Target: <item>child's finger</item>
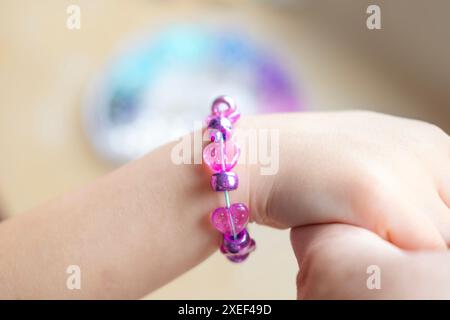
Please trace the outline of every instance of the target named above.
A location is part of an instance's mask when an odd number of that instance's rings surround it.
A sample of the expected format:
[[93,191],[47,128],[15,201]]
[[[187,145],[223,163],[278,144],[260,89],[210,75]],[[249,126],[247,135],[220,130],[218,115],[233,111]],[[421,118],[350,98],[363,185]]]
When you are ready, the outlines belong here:
[[[442,234],[436,224],[447,220],[440,209],[437,205],[438,201],[435,194],[430,195],[422,191],[418,200],[416,195],[410,196],[408,192],[404,192],[405,187],[399,186],[390,187],[387,182],[382,186],[370,188],[366,194],[366,198],[360,198],[354,203],[352,215],[342,222],[357,225],[368,229],[374,232],[384,239],[403,249],[410,250],[447,250],[447,245]],[[440,218],[442,221],[435,221]]]
[[401,250],[381,238],[377,235],[365,229],[353,226],[340,224],[320,225],[297,228],[291,230],[291,242],[298,261],[300,271],[297,279],[298,299],[329,299],[376,298],[378,293],[368,290],[367,284],[368,272],[371,265],[384,270],[390,269],[390,262],[402,257]]
[[429,216],[422,212],[415,206],[402,202],[404,203],[397,203],[396,207],[386,208],[391,212],[385,212],[386,220],[380,225],[375,227],[374,231],[382,237],[403,249],[410,250],[447,250],[447,246],[446,242],[436,226],[432,221]]
[[[300,270],[297,283],[298,287],[298,297],[304,299],[425,299],[440,299],[450,297],[450,292],[447,285],[450,279],[449,267],[450,263],[450,254],[446,252],[437,252],[407,253],[369,231],[355,226],[336,224],[332,225],[319,225],[291,229],[291,240],[298,262]],[[374,285],[378,285],[377,290],[373,290]],[[376,282],[375,276],[379,278]]]
[[317,257],[317,253],[327,257],[330,253],[337,256],[347,255],[351,252],[353,256],[358,256],[362,252],[369,252],[373,255],[377,253],[383,253],[387,252],[394,253],[398,253],[402,251],[390,243],[384,240],[374,233],[362,228],[354,226],[342,224],[324,224],[294,228],[291,231],[291,241],[295,254],[300,265],[304,259],[311,254]]

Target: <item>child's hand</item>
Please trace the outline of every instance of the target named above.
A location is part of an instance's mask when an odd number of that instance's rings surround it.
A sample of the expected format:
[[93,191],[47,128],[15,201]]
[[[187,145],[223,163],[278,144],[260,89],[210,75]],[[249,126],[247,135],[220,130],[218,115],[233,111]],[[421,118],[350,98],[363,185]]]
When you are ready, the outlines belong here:
[[364,229],[347,225],[331,224],[294,228],[291,232],[291,240],[298,262],[300,270],[297,278],[297,298],[302,299],[450,299],[450,294],[450,252],[405,252],[382,239],[373,233]]
[[385,239],[405,249],[445,248],[450,241],[450,139],[441,129],[428,123],[369,112],[337,112],[333,113],[285,114],[248,118],[242,122],[242,128],[262,128],[279,130],[279,171],[274,175],[261,175],[259,165],[249,165],[250,179],[249,198],[255,222],[281,227],[287,227],[336,222],[357,225],[372,230]]
[[[0,273],[10,275],[1,279],[0,298],[137,298],[161,286],[200,262],[217,249],[221,236],[208,222],[208,212],[223,202],[223,194],[211,191],[208,182],[210,176],[204,173],[205,166],[177,165],[171,157],[179,142],[174,142],[157,149],[141,159],[134,161],[82,188],[18,216],[0,223]],[[248,203],[256,222],[283,227],[339,222],[358,225],[374,231],[399,246],[407,249],[444,248],[450,241],[450,198],[449,137],[434,126],[420,122],[363,112],[348,112],[260,116],[241,120],[240,128],[262,128],[279,130],[279,172],[274,175],[261,176],[258,165],[237,165],[241,185],[232,195],[232,201]],[[65,290],[64,270],[75,263],[83,268],[83,290]],[[201,158],[201,149],[197,149],[194,158]]]

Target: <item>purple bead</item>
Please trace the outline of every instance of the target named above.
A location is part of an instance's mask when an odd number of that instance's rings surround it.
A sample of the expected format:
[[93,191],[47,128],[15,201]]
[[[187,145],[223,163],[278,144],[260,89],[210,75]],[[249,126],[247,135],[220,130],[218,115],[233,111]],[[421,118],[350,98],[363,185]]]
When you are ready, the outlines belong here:
[[226,252],[231,253],[237,253],[242,250],[248,246],[251,239],[247,230],[245,229],[236,235],[236,239],[234,239],[233,235],[224,235],[223,240],[223,245]]
[[252,238],[248,247],[242,250],[243,251],[235,254],[230,253],[226,254],[226,257],[232,262],[233,262],[237,263],[242,262],[248,257],[251,252],[255,250],[256,244],[255,246],[255,242]]
[[223,243],[220,249],[223,254],[231,261],[236,263],[244,261],[248,257],[251,252],[255,250],[256,245],[254,240],[250,238],[250,237],[246,229],[245,229],[237,235],[236,239],[232,236],[225,235],[223,239]]
[[249,253],[245,253],[247,254],[239,255],[232,255],[226,257],[232,262],[237,263],[243,262],[249,255]]
[[232,124],[228,118],[219,116],[218,116],[210,118],[208,124],[208,128],[211,142],[212,141],[218,141],[222,136],[224,140],[228,140],[231,137],[232,133]]
[[219,172],[221,173],[216,173],[211,176],[211,181],[210,181],[212,189],[215,191],[229,191],[237,189],[239,183],[237,174],[233,172]]

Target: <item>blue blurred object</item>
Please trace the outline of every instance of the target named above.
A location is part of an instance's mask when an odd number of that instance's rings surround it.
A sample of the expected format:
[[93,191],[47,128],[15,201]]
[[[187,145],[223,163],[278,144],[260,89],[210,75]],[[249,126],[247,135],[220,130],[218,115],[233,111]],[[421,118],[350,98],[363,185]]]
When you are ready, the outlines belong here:
[[88,133],[95,148],[102,157],[119,164],[139,157],[157,146],[193,130],[195,120],[200,122],[208,111],[209,102],[216,96],[223,94],[231,95],[235,98],[243,114],[300,110],[300,102],[285,68],[270,54],[241,33],[214,30],[198,27],[179,26],[167,29],[155,35],[148,35],[128,43],[103,74],[90,89],[85,116]]

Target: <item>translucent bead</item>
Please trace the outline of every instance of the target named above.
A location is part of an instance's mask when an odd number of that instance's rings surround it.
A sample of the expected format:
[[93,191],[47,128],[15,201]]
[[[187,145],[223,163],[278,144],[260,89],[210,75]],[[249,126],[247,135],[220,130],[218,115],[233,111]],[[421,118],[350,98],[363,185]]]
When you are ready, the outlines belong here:
[[211,176],[211,186],[214,191],[229,191],[237,189],[239,183],[237,174],[233,172],[218,172],[220,173],[216,173]]
[[211,141],[219,141],[222,136],[224,140],[227,140],[231,138],[232,132],[232,123],[228,119],[224,117],[217,116],[211,118],[208,123],[208,131],[210,138]]
[[[221,143],[217,142],[213,142],[206,146],[203,151],[203,160],[213,171],[218,172],[225,171],[229,171],[236,165],[239,158],[240,152],[240,148],[235,142],[231,140],[226,141]],[[223,144],[223,153],[220,149]]]
[[[244,204],[240,203],[236,203],[231,205],[229,209],[225,207],[220,207],[214,210],[211,216],[211,221],[215,228],[225,235],[231,236],[234,234],[233,231],[237,234],[244,230],[249,220],[249,210]],[[233,223],[233,226],[230,220],[230,216]],[[234,225],[234,230],[232,229]]]
[[231,97],[227,96],[220,96],[214,100],[211,107],[211,111],[213,115],[220,115],[226,117],[233,123],[234,123],[240,118],[240,114],[238,110],[235,102]]

